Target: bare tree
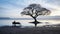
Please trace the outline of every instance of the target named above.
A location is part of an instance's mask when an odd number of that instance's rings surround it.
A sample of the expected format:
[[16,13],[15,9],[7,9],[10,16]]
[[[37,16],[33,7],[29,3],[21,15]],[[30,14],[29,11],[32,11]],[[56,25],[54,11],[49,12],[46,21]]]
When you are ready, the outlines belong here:
[[35,28],[36,27],[38,23],[41,23],[39,22],[38,22],[36,18],[40,15],[44,15],[42,16],[47,15],[48,15],[52,12],[51,11],[47,9],[40,6],[40,4],[30,4],[29,6],[24,8],[23,11],[22,13],[21,11],[21,14],[26,15],[28,15],[32,17],[35,21],[30,23],[34,23],[35,24]]

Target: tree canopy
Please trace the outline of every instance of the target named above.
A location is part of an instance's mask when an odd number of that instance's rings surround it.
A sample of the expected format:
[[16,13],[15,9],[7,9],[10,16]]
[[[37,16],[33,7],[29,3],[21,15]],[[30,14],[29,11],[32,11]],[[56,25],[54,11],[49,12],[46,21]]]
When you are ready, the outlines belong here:
[[40,15],[48,15],[52,12],[51,11],[45,8],[41,7],[41,5],[39,4],[30,4],[29,6],[24,8],[23,10],[24,11],[20,13],[24,15],[29,15],[35,17],[39,16]]

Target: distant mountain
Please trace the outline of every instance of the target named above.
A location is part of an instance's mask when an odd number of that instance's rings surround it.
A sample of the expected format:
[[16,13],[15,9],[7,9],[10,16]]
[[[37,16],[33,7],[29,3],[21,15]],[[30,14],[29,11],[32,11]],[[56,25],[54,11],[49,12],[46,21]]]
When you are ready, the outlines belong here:
[[0,17],[0,19],[10,19],[10,17]]
[[[42,16],[40,17],[36,18],[39,20],[60,20],[60,16]],[[5,19],[9,20],[7,19],[12,20],[33,20],[33,18],[17,18],[5,17],[0,17],[0,19]]]
[[43,19],[52,20],[60,20],[60,16],[42,16],[37,18],[38,19],[42,19],[45,20]]

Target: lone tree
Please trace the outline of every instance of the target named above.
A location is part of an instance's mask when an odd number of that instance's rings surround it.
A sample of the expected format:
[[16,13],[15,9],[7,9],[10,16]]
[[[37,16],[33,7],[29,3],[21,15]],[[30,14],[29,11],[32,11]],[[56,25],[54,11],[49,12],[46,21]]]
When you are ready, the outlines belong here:
[[29,22],[35,24],[35,28],[36,27],[38,23],[42,23],[40,22],[38,22],[36,18],[40,15],[44,15],[42,16],[47,15],[48,15],[52,12],[51,11],[47,9],[40,6],[40,4],[30,4],[29,6],[24,8],[23,10],[24,11],[20,13],[23,15],[28,15],[32,17],[35,21],[33,22]]

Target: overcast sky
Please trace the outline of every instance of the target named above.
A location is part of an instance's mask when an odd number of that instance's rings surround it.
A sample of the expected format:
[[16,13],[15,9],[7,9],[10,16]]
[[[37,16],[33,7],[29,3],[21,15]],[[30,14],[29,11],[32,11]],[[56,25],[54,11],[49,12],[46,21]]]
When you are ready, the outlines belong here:
[[[52,12],[50,16],[60,16],[60,0],[0,0],[0,17],[23,17],[25,16],[21,16],[20,12],[22,12],[23,8],[27,7],[28,5],[33,3],[40,4],[41,4],[41,6],[46,8],[50,10],[52,11],[50,12]],[[27,17],[27,16],[26,15],[26,17]]]

